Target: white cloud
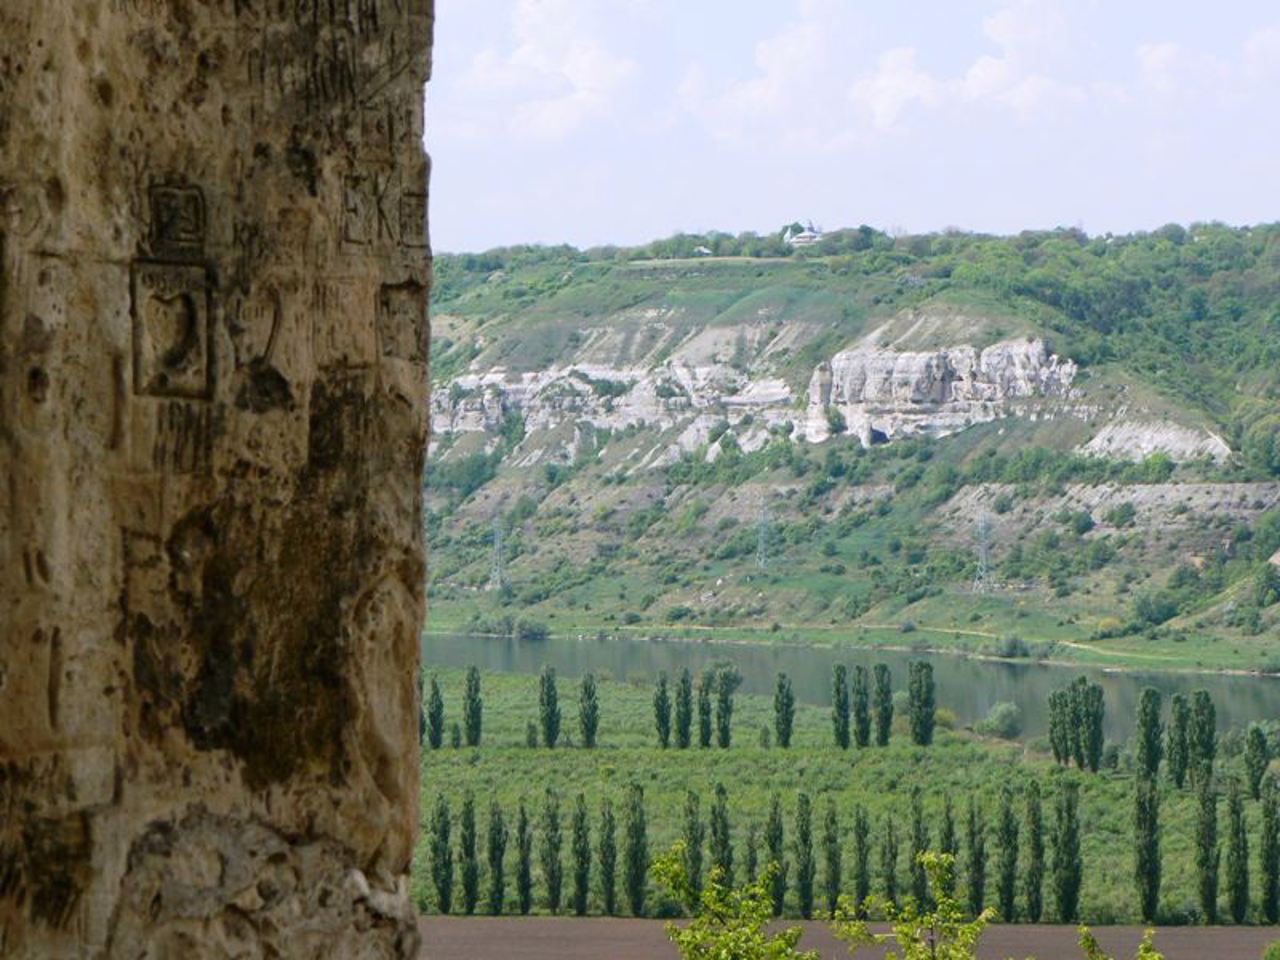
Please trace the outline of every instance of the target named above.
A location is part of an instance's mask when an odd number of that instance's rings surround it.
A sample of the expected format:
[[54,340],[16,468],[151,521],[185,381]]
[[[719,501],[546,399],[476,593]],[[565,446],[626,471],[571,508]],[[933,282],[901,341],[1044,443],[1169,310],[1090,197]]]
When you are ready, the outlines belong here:
[[906,108],[916,102],[928,106],[935,106],[943,100],[946,92],[942,83],[918,67],[916,49],[912,47],[898,47],[886,51],[879,57],[876,71],[872,76],[856,81],[851,92],[852,99],[868,111],[875,126],[881,129],[888,129],[894,126]]
[[1140,44],[1136,51],[1140,81],[1142,85],[1160,94],[1170,94],[1178,87],[1183,57],[1182,49],[1178,43],[1166,41]]
[[616,94],[637,69],[634,61],[608,51],[594,33],[590,19],[592,4],[563,0],[518,0],[511,15],[514,47],[504,55],[491,48],[474,55],[463,84],[478,93],[513,97],[508,122],[511,132],[539,139],[560,139],[572,133],[590,119],[607,114]]

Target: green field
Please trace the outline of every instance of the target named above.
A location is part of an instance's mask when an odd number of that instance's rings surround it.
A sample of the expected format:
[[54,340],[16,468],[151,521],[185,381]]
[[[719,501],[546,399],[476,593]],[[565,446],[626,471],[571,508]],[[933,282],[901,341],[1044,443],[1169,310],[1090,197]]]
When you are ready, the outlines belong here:
[[[526,801],[535,825],[547,787],[560,794],[568,877],[569,819],[575,795],[586,795],[596,829],[600,799],[611,797],[619,817],[619,846],[624,793],[632,782],[644,786],[651,852],[664,851],[678,836],[687,789],[699,792],[705,820],[717,782],[727,787],[737,863],[741,864],[748,823],[763,827],[772,794],[780,794],[787,814],[788,844],[798,791],[806,791],[814,801],[815,845],[828,800],[834,801],[841,820],[846,884],[850,875],[849,829],[855,804],[863,804],[872,816],[873,871],[884,817],[893,816],[903,847],[899,862],[900,886],[907,889],[907,809],[912,788],[921,788],[932,835],[936,839],[943,797],[952,797],[961,834],[968,797],[980,799],[989,828],[994,822],[1000,790],[1008,785],[1020,794],[1029,780],[1038,779],[1044,793],[1046,833],[1051,832],[1053,795],[1068,777],[1080,783],[1084,870],[1081,919],[1096,924],[1136,921],[1138,907],[1133,875],[1133,776],[1124,751],[1117,769],[1093,775],[1059,769],[1036,745],[985,739],[968,732],[940,729],[931,748],[910,746],[899,709],[890,746],[842,751],[833,745],[829,710],[800,704],[791,749],[763,748],[759,730],[773,720],[771,698],[738,695],[733,718],[733,743],[730,749],[659,749],[654,732],[651,686],[600,681],[601,727],[595,750],[571,746],[551,750],[525,747],[526,724],[537,719],[538,677],[488,673],[483,677],[484,725],[481,747],[424,749],[422,760],[422,819],[424,828],[414,869],[414,895],[424,910],[434,907],[428,874],[426,824],[439,794],[449,798],[455,818],[464,793],[476,796],[482,861],[488,804],[497,799],[513,825],[517,802]],[[1190,790],[1177,790],[1161,780],[1163,877],[1161,912],[1163,922],[1189,922],[1197,913],[1193,848],[1195,801]],[[578,741],[576,682],[559,681],[563,735]],[[463,672],[439,672],[446,708],[446,725],[460,718]],[[994,902],[995,837],[988,832],[988,900]],[[1247,800],[1251,848],[1256,859],[1259,805]],[[1219,757],[1219,775],[1240,776],[1241,759]],[[507,853],[508,891],[513,889],[514,843]],[[1219,835],[1225,837],[1226,803],[1219,802]],[[1046,918],[1053,918],[1053,898],[1046,878]],[[675,907],[651,898],[651,911],[670,912]],[[1256,861],[1251,867],[1254,901],[1259,891]],[[822,884],[821,851],[818,846],[818,888]]]

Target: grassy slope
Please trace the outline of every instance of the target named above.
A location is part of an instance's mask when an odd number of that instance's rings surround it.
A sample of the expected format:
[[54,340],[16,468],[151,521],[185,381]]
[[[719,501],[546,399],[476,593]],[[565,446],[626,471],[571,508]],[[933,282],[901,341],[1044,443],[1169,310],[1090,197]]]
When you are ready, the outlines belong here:
[[[921,787],[932,834],[936,837],[944,795],[954,799],[961,837],[967,797],[977,796],[992,824],[1000,791],[1007,784],[1020,794],[1030,779],[1038,779],[1045,794],[1046,834],[1052,826],[1052,794],[1066,777],[1080,782],[1085,874],[1081,911],[1086,922],[1103,923],[1136,921],[1137,903],[1132,881],[1132,776],[1124,772],[1088,776],[1058,769],[1044,756],[1018,745],[941,730],[932,748],[910,747],[899,727],[889,748],[841,751],[832,745],[829,711],[800,704],[793,747],[787,751],[760,747],[759,728],[773,717],[769,698],[738,696],[734,716],[734,744],[730,750],[660,750],[654,744],[651,689],[606,681],[599,683],[602,720],[597,750],[525,748],[525,724],[537,718],[537,677],[489,674],[483,678],[484,734],[480,749],[423,750],[422,818],[425,825],[439,793],[449,798],[455,813],[468,789],[477,797],[482,860],[489,799],[496,799],[513,825],[516,804],[524,798],[536,826],[544,788],[556,789],[561,798],[567,885],[569,876],[569,821],[574,797],[581,791],[588,799],[594,836],[601,797],[611,797],[618,814],[621,850],[622,806],[628,784],[644,785],[651,851],[665,850],[679,835],[686,789],[699,792],[705,819],[716,783],[724,783],[729,793],[736,862],[741,865],[748,822],[763,826],[772,793],[783,798],[790,844],[796,792],[803,789],[813,797],[819,890],[823,874],[819,836],[828,798],[835,802],[841,821],[846,883],[851,871],[850,826],[854,804],[863,804],[872,815],[873,869],[878,862],[878,838],[884,816],[893,815],[901,842],[900,886],[907,885],[907,806],[912,787]],[[1163,911],[1168,917],[1191,910],[1195,902],[1193,794],[1162,783]],[[577,740],[576,683],[561,678],[562,730]],[[414,867],[414,889],[420,903],[431,904],[425,830]],[[448,721],[456,717],[462,694],[462,672],[441,672]],[[988,838],[988,892],[994,902],[996,839]],[[1255,850],[1260,816],[1256,803],[1247,802],[1251,844]],[[508,890],[513,892],[514,843],[508,849]],[[1052,918],[1052,892],[1046,877],[1046,918]],[[1233,772],[1237,759],[1219,763]],[[535,889],[540,889],[535,847]],[[1225,803],[1219,830],[1225,836]]]

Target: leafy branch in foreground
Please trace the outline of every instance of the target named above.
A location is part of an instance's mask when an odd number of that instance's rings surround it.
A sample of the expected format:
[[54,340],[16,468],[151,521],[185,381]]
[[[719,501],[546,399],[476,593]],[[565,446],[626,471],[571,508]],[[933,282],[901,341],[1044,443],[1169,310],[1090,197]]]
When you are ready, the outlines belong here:
[[819,960],[816,951],[799,951],[796,947],[803,929],[795,926],[772,933],[768,928],[773,918],[772,879],[778,865],[770,863],[756,880],[738,889],[728,888],[723,884],[723,872],[719,866],[713,866],[700,892],[696,889],[686,870],[684,844],[678,841],[670,851],[654,860],[651,874],[678,902],[697,904],[694,918],[686,924],[667,923],[667,934],[684,960]]

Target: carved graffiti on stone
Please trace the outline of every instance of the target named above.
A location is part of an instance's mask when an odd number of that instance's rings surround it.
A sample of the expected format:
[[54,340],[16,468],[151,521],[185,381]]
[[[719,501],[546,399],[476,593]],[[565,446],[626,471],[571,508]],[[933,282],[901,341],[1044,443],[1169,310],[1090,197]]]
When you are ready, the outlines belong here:
[[378,320],[378,335],[382,356],[420,362],[425,359],[425,330],[427,311],[427,289],[420,284],[411,281],[403,284],[384,285],[380,292],[377,314]]
[[202,266],[144,261],[138,261],[132,268],[132,299],[134,354],[134,391],[142,395],[207,399],[211,391],[212,367],[209,346],[209,296],[206,270]]

